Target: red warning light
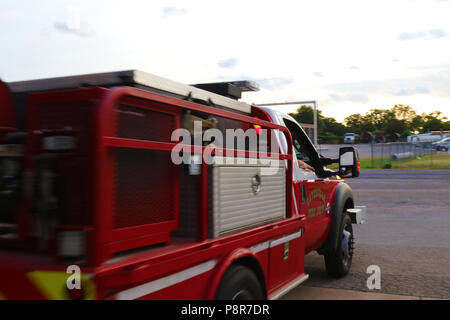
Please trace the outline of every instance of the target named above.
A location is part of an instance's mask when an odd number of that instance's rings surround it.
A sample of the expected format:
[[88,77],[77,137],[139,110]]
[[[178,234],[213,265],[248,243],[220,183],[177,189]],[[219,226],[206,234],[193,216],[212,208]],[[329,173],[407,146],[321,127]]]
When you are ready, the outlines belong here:
[[[255,130],[257,135],[260,135],[262,132],[262,127],[259,125],[253,125],[253,126]],[[256,119],[258,119],[258,117],[253,117]]]

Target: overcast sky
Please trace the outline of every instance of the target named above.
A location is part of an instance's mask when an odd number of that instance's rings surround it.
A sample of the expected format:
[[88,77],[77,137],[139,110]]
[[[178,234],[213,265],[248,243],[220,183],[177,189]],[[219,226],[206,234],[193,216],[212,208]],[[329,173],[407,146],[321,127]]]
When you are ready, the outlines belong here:
[[[107,0],[0,0],[0,77],[7,82],[39,78],[130,69],[137,69],[185,83],[193,83],[247,79],[259,82],[262,89],[259,93],[246,93],[243,99],[248,102],[261,103],[300,100],[317,100],[324,115],[334,117],[340,121],[352,113],[364,113],[373,108],[389,108],[396,104],[409,104],[419,112],[441,111],[450,119],[450,1],[444,0],[361,0],[233,1],[193,0],[189,1]],[[284,106],[277,108],[290,113],[296,106]]]

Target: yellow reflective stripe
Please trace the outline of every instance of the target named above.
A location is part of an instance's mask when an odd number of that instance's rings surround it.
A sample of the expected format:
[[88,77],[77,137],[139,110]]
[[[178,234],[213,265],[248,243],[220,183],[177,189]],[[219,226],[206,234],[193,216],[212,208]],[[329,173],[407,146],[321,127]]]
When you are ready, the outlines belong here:
[[6,300],[5,296],[0,292],[0,300]]
[[[65,300],[70,299],[68,294],[67,283],[68,278],[72,275],[65,272],[45,271],[34,271],[26,274],[27,276],[46,298],[52,300]],[[95,295],[96,290],[95,285],[91,280],[89,276],[81,273],[81,285],[85,292],[85,300],[92,300],[96,298]]]

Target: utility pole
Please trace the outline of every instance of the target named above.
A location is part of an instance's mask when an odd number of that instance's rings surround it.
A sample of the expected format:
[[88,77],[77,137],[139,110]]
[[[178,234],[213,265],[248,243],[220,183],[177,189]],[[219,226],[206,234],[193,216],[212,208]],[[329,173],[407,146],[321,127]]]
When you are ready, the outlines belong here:
[[314,121],[313,126],[314,124],[314,136],[313,141],[315,146],[318,146],[317,140],[318,134],[318,125],[317,114],[318,102],[315,100],[311,100],[309,101],[299,101],[287,102],[277,103],[257,104],[253,104],[256,106],[267,106],[288,105],[313,105],[314,112],[313,121]]

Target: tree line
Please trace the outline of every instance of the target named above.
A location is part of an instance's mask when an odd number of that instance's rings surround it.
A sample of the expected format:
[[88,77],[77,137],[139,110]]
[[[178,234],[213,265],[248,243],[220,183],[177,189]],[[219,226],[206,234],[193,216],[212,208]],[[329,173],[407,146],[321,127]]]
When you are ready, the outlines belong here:
[[[338,122],[333,118],[323,116],[321,110],[317,110],[318,118],[318,137],[324,142],[330,142],[334,140],[342,141],[344,135],[348,132],[352,132],[358,134],[363,138],[369,136],[399,137],[404,139],[409,135],[417,133],[424,133],[433,131],[450,130],[450,121],[439,111],[434,111],[428,114],[424,113],[418,114],[411,106],[398,104],[390,109],[372,109],[364,115],[357,113],[351,115],[344,119],[343,123]],[[313,108],[309,106],[300,106],[296,111],[289,114],[300,123],[313,123]]]

